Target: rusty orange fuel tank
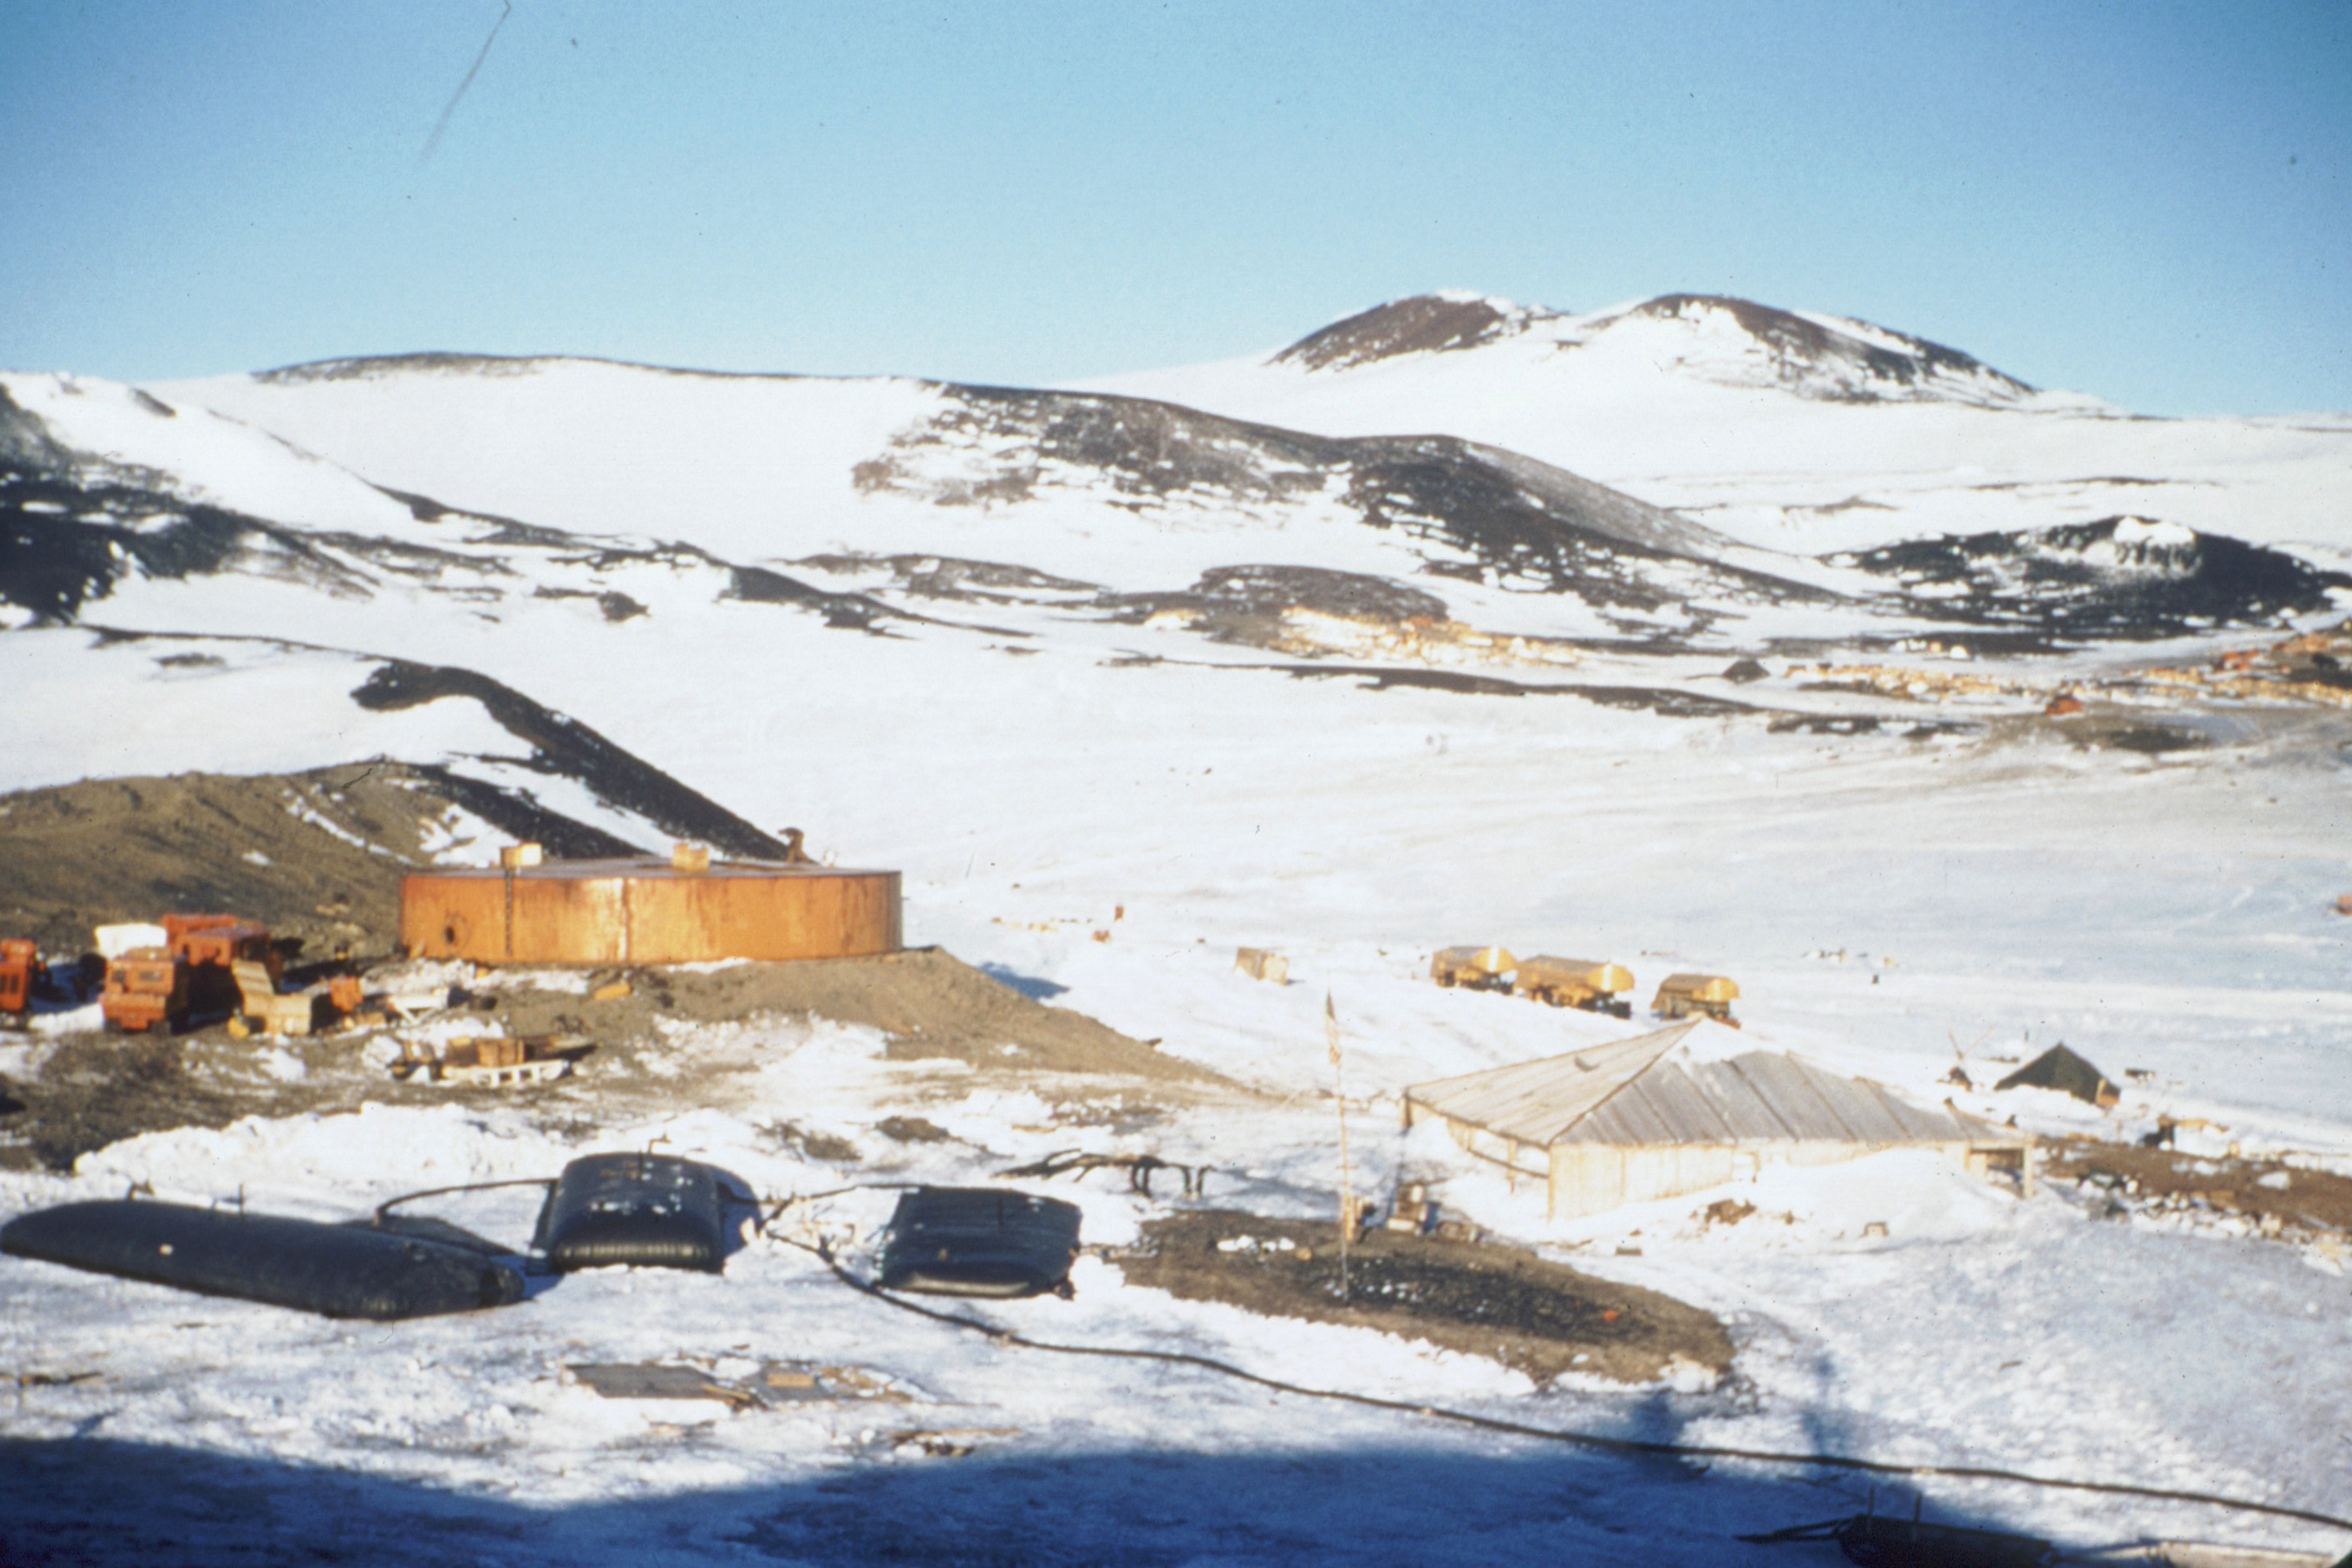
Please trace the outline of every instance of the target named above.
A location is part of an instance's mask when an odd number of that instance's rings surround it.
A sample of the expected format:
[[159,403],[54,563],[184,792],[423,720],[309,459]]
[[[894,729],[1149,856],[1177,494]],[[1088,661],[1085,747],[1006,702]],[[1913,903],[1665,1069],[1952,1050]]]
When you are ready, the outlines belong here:
[[902,938],[900,873],[774,862],[711,860],[704,867],[646,856],[641,858],[562,860],[481,868],[453,868],[405,876],[402,884],[399,939],[411,957],[467,960],[479,963],[671,963],[737,959],[770,961],[873,955],[898,951]]

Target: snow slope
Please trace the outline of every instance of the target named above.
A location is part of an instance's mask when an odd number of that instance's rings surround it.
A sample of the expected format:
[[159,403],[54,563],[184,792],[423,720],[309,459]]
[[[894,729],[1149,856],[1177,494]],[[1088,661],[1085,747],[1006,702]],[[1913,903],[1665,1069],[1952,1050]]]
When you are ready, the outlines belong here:
[[[867,1179],[972,1180],[1058,1147],[1159,1152],[1219,1166],[1220,1198],[1274,1213],[1328,1212],[1335,1121],[1321,1028],[1337,1006],[1363,1180],[1436,1182],[1441,1202],[1520,1243],[1724,1314],[1740,1350],[1733,1378],[1535,1391],[1488,1363],[1128,1288],[1087,1262],[1076,1300],[991,1309],[1042,1337],[1187,1349],[1299,1380],[1538,1424],[2189,1486],[2310,1508],[2352,1491],[2352,1450],[2335,1438],[2351,1366],[2341,1266],[2322,1249],[2084,1217],[2077,1194],[2026,1200],[1893,1154],[1737,1194],[1766,1212],[1730,1228],[1692,1197],[1576,1226],[1441,1142],[1395,1132],[1395,1092],[1409,1083],[1574,1047],[1643,1026],[1430,986],[1432,948],[1465,941],[1737,975],[1747,1040],[2043,1131],[2136,1137],[2163,1113],[2342,1170],[2352,1154],[2351,886],[2340,710],[2284,702],[2115,698],[2123,717],[2201,743],[2111,746],[2042,721],[2058,679],[2181,660],[2340,615],[2325,585],[2302,607],[2105,621],[2056,651],[1965,666],[2013,686],[1947,700],[1807,689],[1823,683],[1773,652],[1759,681],[1726,679],[1727,652],[1815,637],[1840,658],[1931,625],[1958,575],[1989,603],[2058,538],[2115,581],[2174,582],[2189,522],[2260,541],[2340,526],[2351,431],[2137,421],[1833,318],[1767,324],[1825,369],[1704,301],[1594,319],[1484,305],[1360,324],[1276,365],[1199,373],[1215,419],[1182,407],[888,381],[681,375],[581,362],[361,362],[142,391],[68,377],[0,377],[13,579],[0,660],[26,743],[0,752],[0,788],[116,773],[281,771],[372,756],[455,763],[645,843],[663,825],[531,767],[480,687],[400,709],[353,694],[428,666],[487,677],[768,831],[905,868],[909,942],[940,944],[1253,1089],[1124,1129],[1084,1091],[883,1059],[871,1033],[787,1020],[680,1031],[679,1059],[740,1064],[741,1077],[709,1103],[629,1125],[549,1128],[521,1112],[374,1109],[154,1135],[98,1152],[71,1174],[0,1177],[0,1210],[153,1188],[326,1216],[360,1213],[394,1191],[550,1172],[571,1153],[668,1140],[772,1194]],[[1498,1551],[1595,1563],[1828,1561],[1741,1532],[1849,1511],[1867,1484],[1736,1464],[1695,1476],[1133,1363],[1042,1359],[844,1289],[805,1255],[769,1241],[741,1250],[721,1278],[599,1273],[485,1319],[356,1329],[0,1259],[0,1517],[34,1521],[60,1555],[239,1560],[259,1535],[386,1561],[1490,1561]],[[699,1357],[727,1376],[804,1359],[876,1369],[911,1404],[710,1407],[600,1402],[562,1374],[569,1363]],[[1962,1483],[1932,1483],[1930,1514],[2042,1531],[2077,1547],[2158,1532],[2342,1549],[2324,1530]],[[2209,511],[2035,536],[2004,556],[1922,538],[2084,520],[2032,474],[2137,473]],[[2063,1038],[2114,1075],[2141,1068],[2110,1115],[2036,1092],[1970,1096],[1941,1081]],[[1775,539],[1706,498],[1891,497],[1864,528]],[[1108,1188],[1078,1188],[1091,1241],[1131,1236],[1145,1205]],[[1235,945],[1275,945],[1293,984],[1269,986],[1232,968]],[[776,1132],[787,1121],[846,1141],[856,1163],[817,1160]],[[457,1217],[501,1237],[530,1218],[485,1196]],[[826,1212],[868,1236],[883,1199],[852,1197]],[[886,1116],[933,1121],[944,1143],[898,1142]],[[961,1459],[929,1455],[906,1430],[957,1430]],[[1431,642],[1445,622],[1539,639]],[[1332,447],[1338,436],[1430,432],[1446,440]],[[1890,549],[1885,568],[1810,553]]]

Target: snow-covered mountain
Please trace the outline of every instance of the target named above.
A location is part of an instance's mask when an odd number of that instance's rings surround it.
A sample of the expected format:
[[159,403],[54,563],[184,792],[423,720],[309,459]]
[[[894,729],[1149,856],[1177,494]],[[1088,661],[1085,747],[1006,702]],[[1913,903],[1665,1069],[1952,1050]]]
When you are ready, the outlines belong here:
[[[2164,515],[2019,499],[2023,481],[1988,481],[2009,499],[1948,545],[1903,526],[1916,510],[1853,497],[1836,504],[1847,549],[1825,556],[1741,542],[1706,517],[1662,507],[1549,462],[1447,430],[1321,436],[1120,395],[1023,391],[894,380],[709,375],[593,362],[423,356],[341,362],[145,391],[55,376],[5,379],[20,519],[49,510],[43,583],[94,545],[75,520],[120,532],[131,486],[212,508],[105,544],[76,594],[103,593],[110,572],[174,575],[224,569],[300,576],[350,599],[394,579],[488,605],[523,585],[490,580],[528,559],[531,590],[605,600],[624,567],[722,574],[729,594],[786,597],[857,624],[936,610],[946,579],[919,562],[948,561],[960,595],[984,577],[1063,625],[1193,614],[1246,579],[1258,610],[1330,615],[1409,583],[1430,619],[1587,647],[1725,651],[2002,633],[2153,637],[2321,610],[2341,578],[2326,548],[2284,551],[2201,534]],[[1317,333],[1261,368],[1266,375],[1314,383],[1504,370],[1479,356],[1534,342],[1606,347],[1612,334],[1698,331],[1682,305],[1580,320],[1508,312],[1486,300],[1412,301]],[[1748,390],[1821,420],[1904,418],[1931,397],[2014,385],[1948,350],[1706,302],[1701,324],[1779,334],[1809,366],[1798,394]],[[2021,563],[1926,583],[1895,547],[1907,542]],[[2145,515],[2186,539],[2163,557],[2080,547]],[[1916,401],[1822,400],[1819,377],[1843,366]],[[1723,427],[1651,411],[1647,440],[1709,447]],[[1715,379],[1676,373],[1667,389],[1687,396],[1724,391]],[[56,588],[40,588],[18,608],[53,616]],[[2029,417],[1970,402],[1952,408],[1980,420]],[[233,550],[226,511],[254,520]],[[1293,584],[1288,603],[1265,604],[1268,583]],[[2063,556],[2076,565],[2064,574],[2025,569]],[[487,574],[470,552],[502,551]]]
[[2344,549],[2342,500],[2352,465],[2352,415],[2268,419],[2147,419],[2079,394],[2036,390],[1963,353],[1864,321],[1710,296],[1672,295],[1578,315],[1472,295],[1439,294],[1394,301],[1328,327],[1280,350],[1219,363],[1109,377],[1087,385],[1331,436],[1441,429],[1564,467],[1759,545],[1805,552],[1868,547],[1922,533],[1975,534],[2139,514],[2263,543]]
[[[1836,426],[1936,416],[2104,433],[2146,426],[2031,392],[1955,353],[1853,325],[1687,300],[1576,319],[1462,298],[1391,306],[1314,334],[1233,384],[1420,396],[1465,374],[1487,391],[1416,433],[1314,434],[1125,394],[1028,391],[881,378],[719,375],[589,361],[435,355],[343,361],[148,389],[64,375],[0,375],[0,614],[16,625],[236,640],[240,668],[264,646],[356,661],[320,722],[383,730],[383,704],[342,705],[371,670],[447,670],[433,691],[497,691],[595,726],[613,716],[615,667],[722,672],[721,689],[759,666],[784,618],[966,650],[1055,651],[1131,672],[1165,659],[1501,691],[1541,689],[1674,713],[1755,713],[1806,727],[1914,721],[1854,702],[1840,683],[1726,679],[1738,658],[1870,658],[1898,647],[2093,657],[2104,647],[2276,628],[2350,603],[2341,549],[2284,549],[2199,531],[2160,515],[2093,514],[2001,479],[2003,527],[1915,532],[1915,508],[1841,502],[1849,547],[1813,554],[1744,542],[1703,519],[1433,423],[1614,386],[1652,445],[1703,451],[1747,431],[1727,405],[1696,424],[1671,415],[1676,400],[1766,399],[1769,420]],[[596,828],[637,841],[684,831],[755,847],[765,830],[730,817],[706,783],[649,816],[608,769],[533,742],[534,782],[481,745],[461,765]],[[12,783],[54,783],[88,766],[73,752],[21,759]],[[239,759],[285,772],[335,759],[298,746]],[[1715,359],[1642,360],[1659,342],[1717,344]],[[516,737],[517,724],[483,699],[489,732]],[[1852,476],[1811,471],[1801,481],[1835,489]],[[448,748],[430,744],[408,760],[441,766]],[[167,745],[126,767],[169,768]]]
[[2041,399],[2034,389],[1953,349],[1851,319],[1782,310],[1732,297],[1675,294],[1583,315],[1529,307],[1493,297],[1450,291],[1390,302],[1319,330],[1276,354],[1270,363],[1313,371],[1346,371],[1413,354],[1465,351],[1531,337],[1552,355],[1576,355],[1578,372],[1607,374],[1586,365],[1650,364],[1721,386],[1779,389],[1801,397],[1837,402],[1937,401],[1994,406],[2081,406],[2083,399]]

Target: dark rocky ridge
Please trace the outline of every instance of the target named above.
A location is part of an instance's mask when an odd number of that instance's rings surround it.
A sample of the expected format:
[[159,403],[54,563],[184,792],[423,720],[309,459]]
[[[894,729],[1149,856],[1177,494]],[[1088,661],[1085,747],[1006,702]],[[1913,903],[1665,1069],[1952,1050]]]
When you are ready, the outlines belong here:
[[232,910],[265,922],[278,935],[302,938],[310,957],[322,957],[338,944],[369,955],[389,953],[397,936],[397,871],[427,863],[432,827],[453,805],[563,857],[641,852],[599,829],[557,815],[522,795],[435,767],[374,759],[297,774],[241,777],[197,773],[98,779],[0,795],[0,931],[36,938],[54,959],[83,952],[95,924],[152,918],[164,910]]
[[320,547],[340,536],[314,534],[118,481],[79,482],[65,474],[0,462],[0,601],[29,611],[39,625],[70,624],[89,601],[103,598],[133,568],[151,577],[176,579],[237,570],[305,584],[341,597],[365,593],[366,582]]
[[550,709],[499,681],[473,670],[386,660],[352,695],[361,707],[374,711],[400,710],[450,697],[472,698],[503,728],[532,749],[520,764],[533,771],[578,780],[606,804],[638,816],[677,837],[707,844],[722,854],[755,858],[784,858],[784,844],[578,721]]
[[887,452],[857,467],[859,488],[922,497],[946,506],[1013,505],[1054,490],[1108,489],[1113,505],[1217,508],[1284,505],[1336,495],[1369,526],[1402,532],[1435,547],[1427,570],[1438,575],[1486,577],[1528,591],[1571,594],[1600,605],[1642,612],[1699,596],[1745,602],[1827,599],[1820,590],[1721,560],[1738,547],[1706,528],[1559,468],[1503,450],[1444,436],[1328,437],[1244,422],[1160,402],[1105,395],[962,387],[934,419],[894,438]]
[[[1874,401],[1867,384],[1879,383],[1888,389],[1914,390],[1930,384],[1939,376],[1988,380],[1999,392],[2021,397],[2035,390],[1958,350],[1881,328],[1905,346],[1899,351],[1878,346],[1787,310],[1733,297],[1676,294],[1652,299],[1633,313],[1658,319],[1676,319],[1717,310],[1732,316],[1740,328],[1772,352],[1781,379],[1801,393],[1843,401]],[[1864,384],[1834,389],[1821,386],[1814,373],[1826,368],[1857,372]]]
[[1271,363],[1297,363],[1310,370],[1342,370],[1410,353],[1466,349],[1507,336],[1511,319],[1485,300],[1461,300],[1424,295],[1386,303],[1325,327],[1276,354]]
[[[1678,293],[1654,298],[1627,314],[1656,320],[1688,320],[1720,310],[1769,353],[1779,382],[1799,395],[1847,402],[1941,395],[1974,402],[2002,401],[2031,395],[2034,388],[1950,347],[1882,328],[1899,348],[1874,342],[1791,311],[1736,297]],[[1318,330],[1273,356],[1270,363],[1300,365],[1309,370],[1348,370],[1412,353],[1453,352],[1484,346],[1565,313],[1534,309],[1511,313],[1485,300],[1424,295],[1390,302]]]
[[2319,568],[2278,550],[2185,529],[2167,529],[2152,539],[2136,520],[2111,518],[2051,528],[1916,540],[1832,558],[1884,576],[1906,594],[1920,595],[1945,619],[1993,626],[2031,628],[2047,638],[2143,640],[2178,636],[2218,625],[2273,623],[2280,616],[2327,609],[2332,590],[2352,590],[2352,575]]
[[1398,623],[1417,620],[1433,623],[1447,619],[1447,606],[1441,597],[1388,578],[1314,567],[1267,564],[1224,567],[1206,573],[1188,590],[1150,594],[1103,594],[1095,601],[1118,620],[1139,622],[1170,610],[1194,615],[1193,629],[1218,641],[1268,647],[1276,645],[1285,634],[1284,616],[1294,608],[1335,616]]
[[793,380],[816,379],[793,373],[722,371],[662,365],[576,354],[505,355],[429,351],[389,354],[355,356],[304,363],[253,373],[254,380],[278,384],[358,380],[400,371],[520,376],[544,365],[566,363],[597,363],[669,375],[723,379]]

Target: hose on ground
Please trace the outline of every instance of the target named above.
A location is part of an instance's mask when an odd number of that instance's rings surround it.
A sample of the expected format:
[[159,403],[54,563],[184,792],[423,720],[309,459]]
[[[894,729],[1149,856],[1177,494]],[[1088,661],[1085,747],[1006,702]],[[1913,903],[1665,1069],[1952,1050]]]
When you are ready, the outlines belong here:
[[1442,1406],[1343,1390],[1308,1387],[1260,1374],[1226,1362],[1185,1352],[1068,1344],[1031,1339],[982,1321],[909,1301],[847,1271],[824,1244],[775,1237],[816,1256],[838,1279],[865,1295],[914,1315],[985,1334],[994,1343],[1054,1353],[1154,1362],[1194,1367],[1292,1395],[1338,1402],[1441,1420],[1473,1428],[1629,1456],[1727,1460],[1901,1477],[1990,1481],[2041,1489],[2185,1503],[2284,1519],[2352,1531],[2352,1521],[2315,1510],[2208,1493],[2132,1484],[2042,1476],[1997,1467],[1884,1461],[1835,1454],[1794,1452],[1640,1439],[1535,1426]]

